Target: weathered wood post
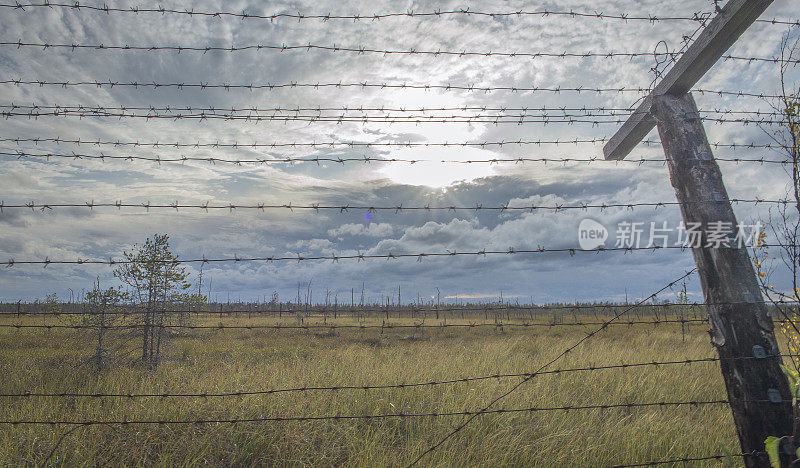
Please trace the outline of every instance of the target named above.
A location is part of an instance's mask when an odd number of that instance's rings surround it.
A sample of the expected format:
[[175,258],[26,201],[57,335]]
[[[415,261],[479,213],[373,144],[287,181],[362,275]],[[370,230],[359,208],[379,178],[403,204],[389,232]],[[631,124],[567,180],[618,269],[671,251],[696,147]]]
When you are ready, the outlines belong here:
[[[657,125],[667,159],[672,183],[678,198],[685,223],[701,223],[701,233],[713,226],[736,226],[736,220],[694,102],[688,92],[766,9],[774,0],[730,0],[687,49],[604,148],[605,159],[622,160]],[[779,366],[781,360],[772,327],[747,250],[738,246],[708,245],[707,236],[702,236],[701,243],[693,251],[711,320],[711,338],[719,353],[721,368],[743,453],[764,452],[766,436],[786,436],[792,434],[791,392]],[[770,467],[767,456],[744,456],[747,467]]]
[[[700,246],[692,249],[710,316],[712,342],[718,350],[721,368],[743,452],[764,451],[764,439],[769,435],[782,436],[792,434],[790,390],[786,378],[779,367],[780,359],[760,356],[777,356],[780,352],[747,249],[730,234],[728,242],[716,246],[705,237],[712,223],[730,228],[734,234],[737,222],[694,101],[690,93],[677,97],[665,95],[654,97],[652,108],[668,164],[671,182],[675,190],[685,224],[700,223]],[[746,466],[769,466],[765,459],[746,458]]]

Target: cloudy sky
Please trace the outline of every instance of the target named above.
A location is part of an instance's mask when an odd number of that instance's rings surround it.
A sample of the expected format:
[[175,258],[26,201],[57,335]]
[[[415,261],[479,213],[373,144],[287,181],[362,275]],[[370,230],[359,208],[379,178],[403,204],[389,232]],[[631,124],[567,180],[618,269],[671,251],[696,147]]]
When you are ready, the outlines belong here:
[[[291,121],[260,120],[232,119],[146,119],[149,110],[125,110],[125,116],[65,115],[30,117],[31,108],[14,108],[0,129],[0,195],[5,204],[107,202],[211,205],[450,206],[472,207],[670,202],[676,200],[664,165],[603,162],[440,163],[501,158],[602,158],[602,144],[517,144],[458,147],[384,145],[395,143],[461,143],[609,138],[619,123],[565,122],[562,116],[586,113],[558,108],[630,108],[642,93],[532,92],[364,87],[233,88],[16,85],[2,83],[0,105],[104,107],[119,115],[119,107],[171,107],[160,114],[191,114],[174,108],[250,109],[262,117],[293,116]],[[578,247],[578,225],[585,217],[597,220],[610,230],[610,248],[619,222],[667,222],[675,228],[681,218],[676,206],[550,211],[409,211],[242,209],[229,210],[116,208],[4,209],[0,215],[0,260],[66,260],[115,257],[155,233],[168,233],[180,258],[319,256]],[[384,50],[581,53],[678,51],[700,26],[694,21],[645,21],[524,15],[494,17],[462,14],[373,20],[207,17],[178,14],[111,13],[65,8],[0,8],[0,41],[25,43],[236,48],[253,45],[317,45]],[[665,55],[609,58],[383,54],[313,49],[224,51],[112,50],[1,46],[0,80],[141,83],[275,84],[354,83],[493,87],[602,88],[648,88],[655,78],[652,68],[666,68]],[[404,300],[435,295],[486,300],[502,295],[527,301],[615,300],[646,296],[693,266],[691,253],[674,250],[653,252],[553,253],[357,261],[247,262],[215,264],[203,270],[216,298],[256,299],[276,291],[284,298],[294,297],[298,282],[312,282],[317,300],[327,289],[343,298],[364,284],[370,298],[403,291]],[[466,9],[493,12],[524,10],[587,11],[580,1],[514,2],[262,2],[238,1],[190,2],[195,11],[360,15]],[[56,291],[62,298],[88,287],[97,275],[105,285],[114,284],[109,266],[16,266],[0,270],[0,300],[32,299]],[[697,89],[773,93],[779,88],[777,63],[730,60],[718,63],[698,85]],[[783,198],[788,177],[780,165],[720,162],[731,198]],[[677,2],[601,0],[589,12],[663,17],[713,13],[714,2],[703,0]],[[48,153],[146,157],[286,160],[290,158],[395,158],[422,162],[308,162],[257,164],[17,157],[18,150],[29,155]],[[737,56],[772,58],[778,54],[787,26],[756,23],[728,53]],[[710,142],[767,144],[770,126],[705,122]],[[770,103],[762,99],[694,94],[701,110],[771,111]],[[111,142],[233,144],[257,146],[177,148],[56,143],[53,139]],[[783,158],[770,150],[719,148],[716,157]],[[768,220],[768,205],[736,204],[740,221]],[[793,19],[792,0],[776,0],[763,18]],[[373,142],[379,145],[268,147],[260,144]],[[664,158],[659,145],[639,146],[629,158]],[[364,117],[399,116],[423,116],[420,122],[363,121]],[[529,108],[527,122],[512,122],[519,109]],[[123,9],[148,5],[117,1],[106,4]],[[190,3],[168,2],[163,7],[185,10]],[[423,108],[477,108],[476,110],[419,111]],[[331,109],[293,112],[275,108]],[[490,119],[499,114],[511,116],[496,124]],[[460,122],[423,121],[432,116]],[[612,121],[624,117],[576,117]],[[541,107],[553,109],[542,123]],[[42,138],[48,142],[8,140]]]

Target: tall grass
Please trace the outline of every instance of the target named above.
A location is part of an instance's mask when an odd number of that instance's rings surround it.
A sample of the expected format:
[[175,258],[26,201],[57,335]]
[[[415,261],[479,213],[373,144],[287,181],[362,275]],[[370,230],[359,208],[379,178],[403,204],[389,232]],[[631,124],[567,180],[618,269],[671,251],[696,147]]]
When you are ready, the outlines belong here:
[[[590,331],[590,327],[508,329],[342,330],[333,333],[263,330],[204,330],[172,338],[167,360],[154,371],[125,360],[98,374],[82,363],[93,347],[85,335],[72,330],[0,329],[0,393],[32,391],[126,392],[233,392],[324,385],[367,385],[435,380],[533,371]],[[0,460],[4,465],[47,464],[63,466],[127,465],[152,466],[221,465],[403,466],[461,422],[463,417],[423,417],[370,420],[343,420],[201,424],[98,425],[78,428],[64,437],[70,426],[4,425],[0,428]],[[627,408],[482,415],[424,460],[423,466],[602,466],[651,460],[711,455],[739,449],[730,413],[726,404],[659,408]],[[433,386],[383,390],[313,391],[223,398],[4,398],[0,404],[0,420],[176,420],[463,411],[479,409],[520,380],[507,378]],[[497,404],[497,408],[725,399],[725,393],[717,362],[539,375]],[[559,361],[553,368],[713,357],[715,353],[703,328],[694,325],[683,341],[679,324],[611,327]],[[226,323],[269,323],[272,319],[226,319]],[[713,463],[741,465],[740,459]]]

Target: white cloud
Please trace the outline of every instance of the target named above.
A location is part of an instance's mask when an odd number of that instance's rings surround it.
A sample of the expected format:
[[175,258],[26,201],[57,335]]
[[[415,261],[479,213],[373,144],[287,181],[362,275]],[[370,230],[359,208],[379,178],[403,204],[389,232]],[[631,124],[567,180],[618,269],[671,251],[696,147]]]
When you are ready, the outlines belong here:
[[392,225],[388,223],[380,223],[358,224],[350,223],[348,224],[344,224],[336,228],[328,230],[328,235],[332,237],[340,238],[340,239],[346,236],[359,236],[374,237],[378,238],[391,236],[394,232],[394,229]]
[[[0,155],[0,200],[9,203],[102,201],[320,205],[341,206],[477,206],[675,200],[666,169],[656,165],[585,163],[553,164],[323,163],[265,166],[228,164],[26,159]],[[677,209],[606,210],[602,212],[380,211],[367,223],[365,210],[196,210],[85,210],[43,212],[3,210],[0,216],[0,258],[108,258],[155,232],[171,232],[174,248],[184,258],[260,255],[287,252],[410,252],[571,245],[581,216],[592,216],[610,225],[621,219],[678,219]],[[650,23],[556,17],[484,17],[398,18],[375,21],[268,21],[159,15],[102,14],[70,9],[32,8],[25,11],[1,8],[2,40],[169,45],[240,45],[264,43],[361,45],[387,49],[651,51],[662,38],[675,50],[696,25],[689,22]],[[315,51],[195,53],[49,50],[1,48],[0,75],[7,78],[54,80],[106,80],[148,82],[276,83],[357,82],[510,86],[640,87],[650,85],[652,58],[623,60],[394,56]],[[271,123],[49,117],[4,119],[0,137],[56,137],[81,139],[82,145],[0,142],[2,152],[17,151],[204,158],[369,157],[462,161],[506,157],[602,157],[602,145],[514,145],[475,147],[249,147],[257,143],[384,142],[454,143],[471,141],[564,140],[610,136],[618,125],[449,124]],[[560,299],[621,294],[626,287],[643,293],[691,263],[691,255],[616,256],[553,255],[362,262],[217,265],[210,270],[216,287],[254,296],[265,287],[291,290],[300,278],[337,289],[369,281],[374,294],[403,282],[405,289],[425,289],[434,284],[477,297],[504,290],[506,295]],[[483,92],[366,88],[290,88],[278,90],[226,90],[2,86],[3,104],[240,107],[529,107],[629,107],[637,94]],[[217,0],[192,3],[196,10],[339,13],[461,9],[507,11],[531,8],[526,2],[415,2],[398,6],[397,2],[225,2]],[[86,286],[95,274],[108,275],[110,269],[50,266],[46,269],[16,267],[0,271],[0,299],[13,299]],[[786,174],[774,166],[722,164],[731,196],[772,198],[782,195]],[[706,88],[772,91],[777,87],[774,64],[718,63],[701,84]],[[591,10],[630,13],[633,9],[661,16],[709,10],[708,0],[681,2],[604,0],[592,4]],[[773,56],[784,28],[760,23],[753,26],[730,54]],[[758,127],[706,125],[711,141],[746,143],[767,140]],[[99,147],[84,142],[101,139],[107,141],[241,143],[239,148]],[[697,95],[701,108],[768,109],[760,100]],[[796,17],[792,0],[776,0],[765,16]],[[767,206],[736,205],[740,218],[765,217]],[[549,9],[586,10],[585,1],[563,0],[547,3]],[[715,150],[719,156],[770,157],[759,150]],[[636,148],[634,157],[662,157],[659,146]]]
[[310,239],[308,240],[299,240],[295,242],[287,244],[287,248],[291,250],[308,251],[319,251],[325,249],[329,249],[333,244],[330,240],[326,239]]

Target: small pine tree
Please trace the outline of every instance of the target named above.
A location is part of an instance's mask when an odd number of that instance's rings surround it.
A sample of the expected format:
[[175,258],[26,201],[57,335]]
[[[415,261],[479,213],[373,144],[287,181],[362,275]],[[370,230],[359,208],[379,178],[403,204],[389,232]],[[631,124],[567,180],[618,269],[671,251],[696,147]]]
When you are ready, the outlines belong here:
[[141,361],[145,366],[156,367],[161,358],[161,352],[166,343],[167,335],[164,330],[170,319],[169,305],[178,302],[184,302],[189,295],[186,291],[192,286],[187,280],[188,274],[178,261],[178,256],[171,252],[168,234],[155,234],[140,246],[134,245],[131,251],[125,251],[123,261],[114,272],[114,276],[127,286],[134,305],[143,309],[139,319],[138,328],[141,332]]

